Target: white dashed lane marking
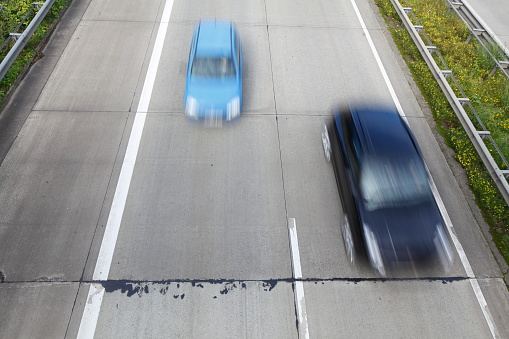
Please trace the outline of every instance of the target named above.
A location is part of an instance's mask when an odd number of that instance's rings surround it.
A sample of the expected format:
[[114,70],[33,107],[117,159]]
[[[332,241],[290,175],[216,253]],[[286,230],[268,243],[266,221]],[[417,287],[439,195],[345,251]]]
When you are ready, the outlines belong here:
[[302,278],[302,272],[300,260],[300,255],[295,218],[289,218],[288,222],[290,241],[292,259],[293,275],[295,280],[295,299],[298,321],[299,338],[309,339],[309,333],[307,316],[305,299],[303,281],[297,280]]

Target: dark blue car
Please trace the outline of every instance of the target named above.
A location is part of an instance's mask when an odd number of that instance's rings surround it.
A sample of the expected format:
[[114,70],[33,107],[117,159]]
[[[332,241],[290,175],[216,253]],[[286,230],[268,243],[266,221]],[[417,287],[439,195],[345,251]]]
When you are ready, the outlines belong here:
[[188,119],[202,121],[211,125],[221,125],[223,121],[231,121],[241,116],[242,104],[242,52],[240,38],[234,25],[231,21],[203,20],[197,24],[193,37],[189,54],[184,102],[185,114]]
[[431,189],[429,176],[418,145],[407,124],[394,109],[356,106],[351,106],[335,110],[332,121],[325,125],[322,134],[322,140],[327,160],[332,161],[344,213],[344,219],[341,227],[348,260],[353,264],[359,254],[366,254],[369,262],[382,276],[386,276],[392,269],[407,261],[414,265],[421,262],[440,261],[445,268],[449,268],[453,259],[453,254],[441,214]]

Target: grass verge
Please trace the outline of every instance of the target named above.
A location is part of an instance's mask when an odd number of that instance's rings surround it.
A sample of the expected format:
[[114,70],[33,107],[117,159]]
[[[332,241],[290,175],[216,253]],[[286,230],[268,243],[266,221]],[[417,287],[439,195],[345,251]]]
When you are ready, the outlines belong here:
[[[23,50],[9,69],[4,78],[0,80],[0,107],[3,106],[4,100],[22,74],[30,65],[38,60],[42,55],[38,49],[40,45],[44,40],[48,32],[53,26],[54,22],[58,19],[63,9],[67,7],[71,0],[56,0],[55,2]],[[16,27],[29,10],[34,1],[32,0],[11,0],[7,2],[1,2],[3,11],[0,17],[0,35],[2,38],[1,44]],[[0,58],[4,58],[7,54],[15,42],[11,40],[0,52]],[[18,32],[22,32],[28,25],[31,19],[31,17],[19,28]],[[36,14],[33,12],[32,17]]]
[[[375,0],[398,48],[423,96],[428,103],[440,132],[447,144],[456,153],[455,158],[464,168],[472,191],[486,221],[490,226],[490,231],[494,241],[505,260],[509,266],[509,208],[500,194],[442,91],[400,19],[390,0]],[[509,86],[506,78],[499,74],[489,75],[494,65],[487,55],[475,42],[466,43],[470,31],[454,13],[447,13],[448,7],[444,0],[429,0],[425,1],[409,0],[409,4],[423,26],[427,34],[435,44],[465,92],[474,104],[475,109],[479,111],[504,155],[508,158],[509,152]]]

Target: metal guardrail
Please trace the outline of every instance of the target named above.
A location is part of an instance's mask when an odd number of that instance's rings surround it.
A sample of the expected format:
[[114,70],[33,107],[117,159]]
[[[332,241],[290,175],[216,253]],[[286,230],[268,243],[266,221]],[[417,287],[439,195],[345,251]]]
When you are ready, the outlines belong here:
[[[509,168],[507,161],[501,152],[493,139],[478,116],[473,107],[456,80],[438,51],[424,31],[424,27],[420,25],[411,8],[402,6],[398,0],[391,0],[393,5],[410,35],[442,90],[481,159],[489,172],[506,203],[509,205],[509,185],[505,176],[509,174],[509,170],[501,170],[483,140],[486,139],[490,141],[502,159],[506,167]],[[481,129],[476,128],[465,110],[465,107],[469,109],[471,114],[476,118],[477,122]],[[449,79],[463,97],[457,97],[448,80]],[[435,54],[442,64],[442,68],[438,66],[432,54]],[[409,14],[413,16],[416,25],[410,19]]]
[[[30,16],[34,10],[40,8],[43,3],[33,3],[25,15],[20,21],[11,33],[10,33],[8,38],[4,40],[4,41],[0,47],[0,50],[3,50],[6,45],[12,40],[16,41],[16,39],[22,34],[18,32],[21,27],[26,21]],[[0,13],[4,13],[4,3],[0,3]],[[8,5],[11,0],[7,0]]]
[[[490,75],[494,74],[497,69],[501,70],[508,80],[509,78],[509,50],[488,27],[484,22],[473,10],[468,4],[462,0],[447,0],[450,6],[450,10],[454,11],[457,15],[465,24],[469,29],[471,33],[468,39],[469,41],[473,36],[478,42],[488,53],[495,63],[495,66]],[[494,54],[490,46],[496,46],[500,49],[500,53]]]
[[449,3],[453,5],[458,9],[460,13],[465,13],[465,16],[473,19],[473,25],[469,25],[470,27],[477,26],[483,29],[491,38],[504,52],[507,57],[509,57],[509,50],[508,46],[504,45],[504,44],[488,26],[476,13],[471,7],[468,3],[463,0],[456,0],[454,1],[448,0]]
[[26,29],[20,35],[16,34],[14,35],[16,42],[4,59],[2,61],[0,65],[0,80],[3,78],[15,60],[32,36],[37,28],[40,24],[53,4],[54,4],[55,0],[46,0]]

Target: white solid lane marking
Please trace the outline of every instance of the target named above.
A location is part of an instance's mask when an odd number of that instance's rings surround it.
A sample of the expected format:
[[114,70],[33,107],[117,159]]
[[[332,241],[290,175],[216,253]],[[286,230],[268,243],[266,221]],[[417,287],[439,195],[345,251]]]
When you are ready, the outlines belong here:
[[[295,298],[298,317],[299,338],[309,339],[309,332],[304,291],[304,286],[302,281],[295,281]],[[295,279],[302,279],[302,273],[300,260],[300,256],[295,218],[289,218],[288,223],[290,238],[291,253],[292,259],[293,274]]]
[[353,6],[364,33],[368,41],[368,43],[371,49],[378,66],[381,72],[387,87],[396,106],[398,112],[406,122],[406,117],[390,80],[381,60],[381,59],[372,40],[368,30],[357,6],[355,0],[350,0]]
[[[173,4],[173,0],[167,0],[163,12],[142,91],[138,107],[118,181],[111,208],[93,275],[93,281],[106,281],[108,277],[119,231],[127,197],[141,139],[156,76],[167,30]],[[77,337],[82,338],[93,338],[94,336],[101,307],[104,294],[104,287],[100,284],[91,284],[89,290]]]
[[102,281],[107,280],[115,247],[120,227],[124,209],[135,164],[139,146],[141,139],[146,116],[146,113],[141,113],[137,112],[135,117],[124,160],[123,162],[111,208],[100,249],[93,276],[93,280],[98,281]]
[[[432,190],[447,227],[449,233],[452,239],[463,266],[465,270],[477,299],[490,330],[493,338],[498,338],[499,336],[484,296],[465,253],[459,241],[454,232],[452,223],[432,178],[430,176],[432,184]],[[406,120],[407,120],[401,105],[383,65],[359,10],[356,4],[355,0],[350,0],[353,6],[364,33],[366,37],[388,88],[391,94],[393,100],[400,115]]]
[[494,322],[490,311],[477,279],[476,280],[475,275],[461,244],[454,231],[453,226],[444,204],[439,194],[433,179],[430,175],[432,192],[436,200],[445,222],[449,233],[459,256],[473,290],[475,294],[484,316],[489,327],[493,338],[500,338],[499,334]]
[[82,338],[84,339],[93,338],[95,333],[98,317],[101,307],[104,294],[104,287],[100,284],[90,284],[89,290],[85,306],[80,325],[77,336],[77,338]]

